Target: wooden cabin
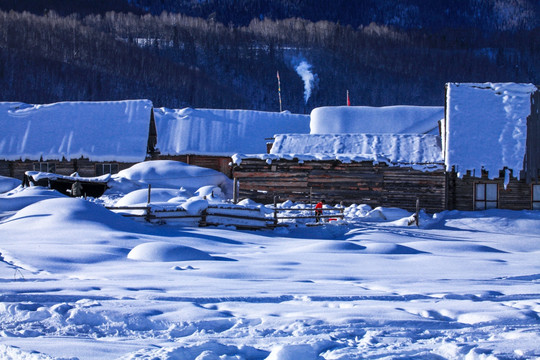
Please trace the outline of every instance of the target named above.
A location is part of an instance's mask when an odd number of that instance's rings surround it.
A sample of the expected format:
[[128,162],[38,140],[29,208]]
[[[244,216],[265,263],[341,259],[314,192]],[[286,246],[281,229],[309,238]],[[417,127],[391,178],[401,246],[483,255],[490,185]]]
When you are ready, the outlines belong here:
[[414,211],[418,198],[421,207],[430,212],[439,212],[446,208],[446,178],[439,137],[435,135],[409,134],[338,134],[310,135],[290,134],[288,135],[277,135],[271,154],[254,156],[233,156],[233,175],[239,185],[239,195],[263,203],[272,203],[276,197],[281,201],[289,200],[298,202],[317,201],[323,198],[329,203],[355,204],[367,204],[371,206],[397,207]]
[[42,105],[33,105],[21,103],[0,103],[0,175],[23,179],[26,171],[46,172],[67,175],[77,172],[81,177],[93,177],[111,173],[115,173],[147,158],[153,153],[157,140],[157,136],[152,103],[148,100],[129,100],[106,102],[65,102]]
[[540,209],[540,92],[535,85],[506,83],[498,84],[462,84],[448,83],[446,87],[446,116],[442,127],[443,135],[443,148],[448,180],[448,209],[467,210],[481,210],[494,208],[518,210],[527,209]]
[[279,132],[290,132],[309,133],[309,115],[291,114],[287,112],[277,113],[273,112],[215,109],[195,109],[191,108],[177,109],[158,108],[155,112],[158,139],[153,160],[174,160],[184,162],[188,164],[213,169],[232,177],[231,156],[236,153],[257,153],[266,152],[266,139]]

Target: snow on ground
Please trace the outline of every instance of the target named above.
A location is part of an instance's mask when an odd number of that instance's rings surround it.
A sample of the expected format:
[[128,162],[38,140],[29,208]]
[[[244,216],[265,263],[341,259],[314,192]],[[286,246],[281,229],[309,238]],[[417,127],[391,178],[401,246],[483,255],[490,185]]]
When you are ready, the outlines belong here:
[[[345,208],[346,222],[333,221],[317,227],[293,221],[274,230],[242,231],[229,227],[198,228],[140,223],[106,210],[99,201],[70,198],[42,188],[18,188],[0,196],[0,359],[199,359],[368,359],[532,359],[540,357],[540,262],[540,212],[491,210],[479,212],[448,211],[433,215],[420,213],[420,227],[406,226],[412,214],[400,209],[375,208],[360,204]],[[280,207],[305,209],[308,205],[285,202]],[[244,199],[243,205],[258,205]]]

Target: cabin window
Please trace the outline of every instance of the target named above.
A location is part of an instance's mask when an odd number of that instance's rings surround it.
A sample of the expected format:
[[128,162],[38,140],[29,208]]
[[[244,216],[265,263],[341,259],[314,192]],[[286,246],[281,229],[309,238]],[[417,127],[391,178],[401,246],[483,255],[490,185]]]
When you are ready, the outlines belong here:
[[491,183],[477,183],[475,186],[475,210],[483,210],[497,208],[498,198],[498,185]]
[[540,185],[532,185],[532,206],[533,210],[540,210]]
[[113,174],[118,172],[118,164],[102,163],[104,164],[96,164],[96,176],[100,176],[106,174]]
[[56,169],[55,168],[55,163],[47,162],[38,162],[34,163],[34,171],[45,172],[51,173],[55,173]]

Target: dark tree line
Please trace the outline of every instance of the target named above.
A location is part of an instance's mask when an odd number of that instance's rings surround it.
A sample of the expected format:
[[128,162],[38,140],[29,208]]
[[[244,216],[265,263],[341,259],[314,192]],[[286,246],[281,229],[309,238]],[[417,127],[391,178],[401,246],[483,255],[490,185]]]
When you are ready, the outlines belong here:
[[237,26],[247,26],[253,18],[279,20],[290,18],[301,18],[315,22],[320,21],[328,21],[356,27],[368,25],[373,22],[405,29],[425,29],[436,30],[448,28],[468,28],[480,30],[484,32],[530,29],[540,26],[540,3],[536,0],[463,0],[441,1],[411,0],[203,0],[37,0],[0,0],[0,10],[29,11],[39,15],[52,10],[63,16],[75,13],[85,16],[91,14],[104,14],[109,11],[159,15],[164,11],[170,13],[180,13],[194,17],[199,17]]
[[[149,98],[156,106],[181,107],[241,108],[278,111],[276,70],[280,72],[284,109],[301,113],[308,112],[315,106],[344,105],[346,89],[350,91],[352,104],[377,106],[401,104],[442,105],[444,101],[444,83],[451,81],[468,82],[503,81],[540,83],[540,43],[539,28],[489,33],[458,28],[433,31],[400,28],[372,23],[356,27],[328,21],[313,21],[297,18],[274,20],[267,18],[251,20],[246,26],[225,25],[215,19],[164,13],[158,15],[115,12],[63,15],[50,10],[43,14],[11,11],[0,13],[0,100],[39,103],[67,100],[109,100],[135,98]],[[308,102],[304,104],[304,83],[294,68],[302,60],[308,61],[319,80]],[[295,3],[300,7],[305,1],[282,1],[292,7]],[[243,1],[222,3],[237,4]]]

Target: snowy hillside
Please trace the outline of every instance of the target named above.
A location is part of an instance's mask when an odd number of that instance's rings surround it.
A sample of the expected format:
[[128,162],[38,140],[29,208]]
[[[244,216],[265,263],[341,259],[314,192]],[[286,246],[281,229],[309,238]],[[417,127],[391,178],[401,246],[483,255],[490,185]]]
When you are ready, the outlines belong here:
[[[203,176],[194,169],[144,164],[116,176],[114,190],[97,200],[73,199],[43,188],[16,188],[0,195],[0,358],[37,360],[136,359],[185,360],[232,359],[304,360],[378,358],[437,359],[531,359],[539,357],[540,280],[540,212],[530,211],[443,212],[432,216],[420,213],[420,227],[407,226],[412,213],[399,209],[375,208],[359,204],[345,208],[346,222],[330,222],[318,227],[305,226],[305,221],[288,221],[289,227],[257,231],[240,231],[230,227],[200,228],[145,224],[107,210],[100,204],[137,203],[137,187],[142,188],[158,176],[170,180],[155,182],[157,201],[180,205],[191,201],[210,201],[182,186],[216,186],[219,180]],[[0,178],[0,189],[18,186],[8,178]],[[304,209],[308,205],[285,202],[278,207]],[[241,203],[265,208],[246,199]]]

